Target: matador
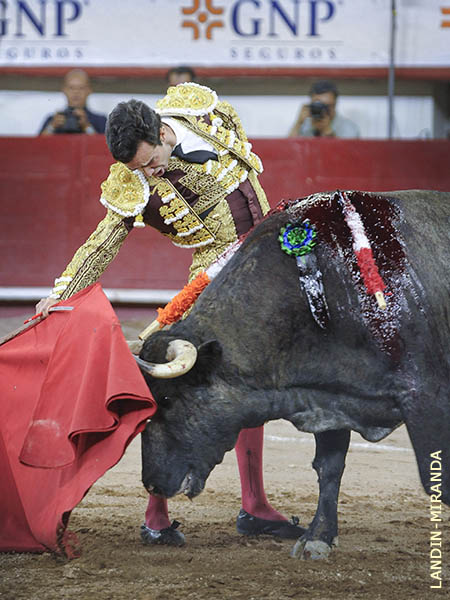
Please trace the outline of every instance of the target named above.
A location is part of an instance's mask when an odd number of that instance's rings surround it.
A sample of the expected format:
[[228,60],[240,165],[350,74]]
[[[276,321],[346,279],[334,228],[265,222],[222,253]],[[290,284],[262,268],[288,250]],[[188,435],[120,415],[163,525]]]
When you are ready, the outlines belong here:
[[[108,209],[105,217],[85,243],[81,246],[55,284],[50,297],[40,301],[35,310],[46,312],[51,305],[74,294],[97,280],[117,254],[124,240],[134,227],[153,226],[179,247],[193,249],[190,280],[216,260],[231,244],[261,221],[269,209],[267,198],[257,178],[263,169],[260,159],[253,151],[236,111],[228,102],[219,100],[215,91],[194,83],[185,83],[169,88],[165,97],[158,101],[155,110],[136,100],[120,103],[109,115],[106,130],[107,143],[116,163],[111,166],[110,174],[102,186],[101,202]],[[237,532],[246,535],[266,534],[284,538],[298,538],[303,532],[296,519],[289,521],[269,504],[264,490],[262,461],[263,449],[263,427],[242,430],[235,447],[241,482],[242,506],[237,519]],[[144,543],[182,545],[185,541],[176,521],[170,522],[166,499],[150,495],[144,523],[141,527],[141,538]]]

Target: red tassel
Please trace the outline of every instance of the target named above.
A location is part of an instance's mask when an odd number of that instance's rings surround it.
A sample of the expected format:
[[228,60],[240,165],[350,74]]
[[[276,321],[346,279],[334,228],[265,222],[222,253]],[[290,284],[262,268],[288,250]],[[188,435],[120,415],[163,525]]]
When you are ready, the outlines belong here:
[[375,294],[376,292],[384,290],[386,286],[380,275],[374,260],[372,252],[370,248],[361,248],[356,254],[358,265],[366,288],[369,294]]

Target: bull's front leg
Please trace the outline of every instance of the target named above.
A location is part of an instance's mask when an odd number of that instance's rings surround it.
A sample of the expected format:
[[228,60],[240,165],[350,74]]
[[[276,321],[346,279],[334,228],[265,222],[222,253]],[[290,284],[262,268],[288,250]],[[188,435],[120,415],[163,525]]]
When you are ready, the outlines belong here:
[[315,516],[304,535],[295,544],[291,554],[294,557],[317,559],[325,558],[329,555],[332,545],[336,545],[338,532],[337,516],[338,498],[341,480],[345,465],[345,460],[350,440],[350,430],[331,430],[315,435],[316,441],[316,451],[313,466],[318,475],[319,487],[319,500]]

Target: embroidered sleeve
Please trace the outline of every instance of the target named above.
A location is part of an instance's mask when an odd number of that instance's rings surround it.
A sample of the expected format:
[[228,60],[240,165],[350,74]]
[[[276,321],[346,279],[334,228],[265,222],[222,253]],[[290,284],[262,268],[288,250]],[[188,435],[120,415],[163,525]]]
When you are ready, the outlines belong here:
[[125,224],[122,216],[109,209],[106,216],[100,223],[88,239],[78,250],[60,277],[55,280],[55,285],[50,295],[54,298],[65,299],[91,284],[96,282],[117,254],[129,231]]

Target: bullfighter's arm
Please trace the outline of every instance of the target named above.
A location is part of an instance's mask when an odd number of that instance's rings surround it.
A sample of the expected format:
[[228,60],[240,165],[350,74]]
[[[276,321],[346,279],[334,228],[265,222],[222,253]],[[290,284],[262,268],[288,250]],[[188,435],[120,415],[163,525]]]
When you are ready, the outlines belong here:
[[77,251],[63,273],[55,281],[55,285],[51,294],[52,298],[63,300],[70,297],[80,290],[97,281],[107,267],[117,254],[129,231],[124,221],[124,217],[109,209],[106,217],[100,222],[96,229],[87,240]]

